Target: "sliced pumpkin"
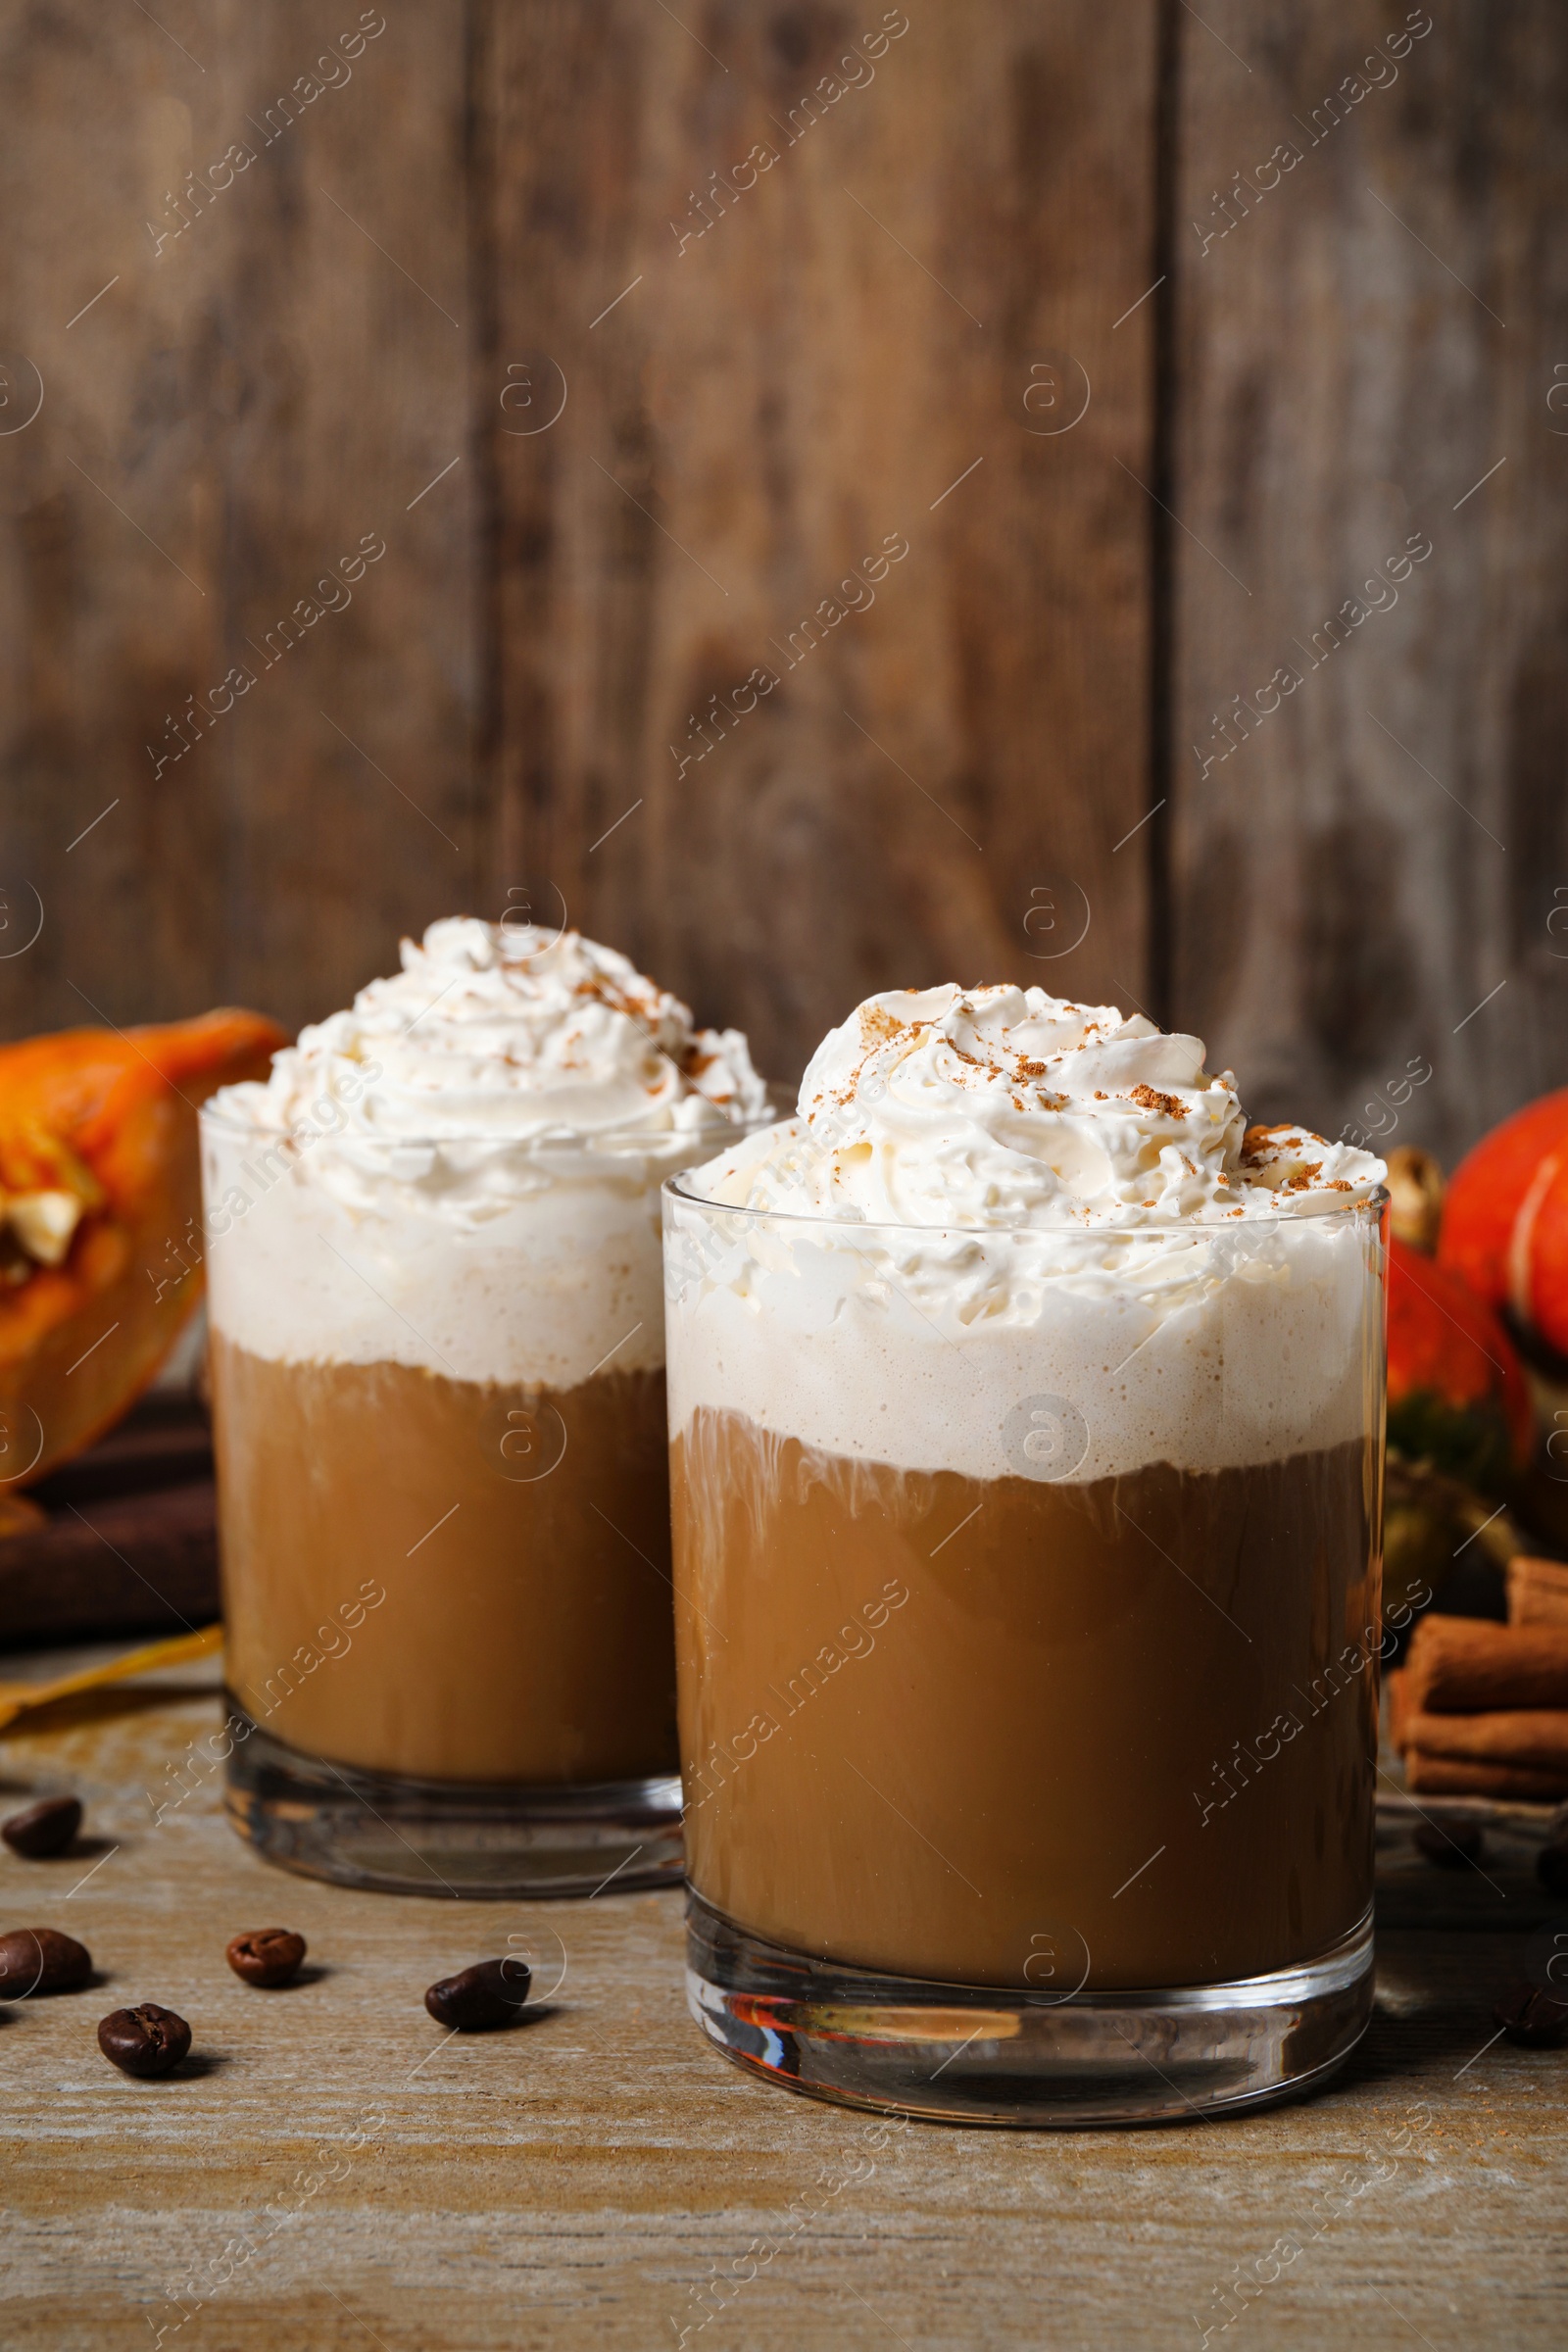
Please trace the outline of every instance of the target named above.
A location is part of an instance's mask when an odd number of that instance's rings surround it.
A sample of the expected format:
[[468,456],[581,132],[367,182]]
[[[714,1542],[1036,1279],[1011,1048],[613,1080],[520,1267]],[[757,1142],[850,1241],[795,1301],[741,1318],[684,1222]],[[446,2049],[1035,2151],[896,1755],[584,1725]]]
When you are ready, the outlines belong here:
[[119,1031],[69,1030],[0,1047],[0,1492],[15,1494],[86,1446],[123,1414],[153,1379],[200,1298],[203,1282],[197,1107],[218,1087],[262,1076],[286,1035],[274,1022],[247,1010],[221,1009],[189,1021]]

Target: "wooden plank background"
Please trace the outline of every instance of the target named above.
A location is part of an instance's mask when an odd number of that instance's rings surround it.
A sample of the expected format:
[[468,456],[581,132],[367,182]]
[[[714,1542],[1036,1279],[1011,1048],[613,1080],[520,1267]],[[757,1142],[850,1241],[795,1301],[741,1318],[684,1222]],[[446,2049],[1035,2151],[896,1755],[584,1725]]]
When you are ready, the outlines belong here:
[[[1568,1081],[1564,939],[1546,929],[1568,872],[1568,418],[1547,410],[1554,360],[1568,356],[1568,260],[1556,231],[1568,195],[1568,19],[1542,0],[1495,11],[1475,0],[1435,11],[1291,0],[1258,16],[1229,0],[1182,28],[1175,234],[1175,652],[1172,738],[1175,1001],[1270,1118],[1305,1110],[1331,1134],[1415,1060],[1435,1071],[1388,1133],[1452,1152],[1531,1095]],[[1400,582],[1384,567],[1418,533],[1433,551]],[[1301,680],[1259,714],[1258,693],[1288,663]],[[1362,612],[1331,652],[1325,624],[1353,599]],[[1406,20],[1433,27],[1399,51]]]
[[[712,52],[641,0],[600,11],[502,10],[482,80],[496,107],[493,249],[502,360],[533,341],[551,351],[572,387],[568,411],[550,434],[498,439],[501,864],[532,858],[585,920],[695,998],[750,1028],[768,1066],[793,1074],[826,1027],[868,988],[987,968],[1023,977],[1046,936],[1023,931],[1032,885],[1062,877],[1061,944],[1079,885],[1096,918],[1071,965],[1073,988],[1144,987],[1145,868],[1110,853],[1146,805],[1149,524],[1139,492],[1112,461],[1141,467],[1152,429],[1151,333],[1140,321],[1112,348],[1110,323],[1142,288],[1152,242],[1152,12],[1114,25],[1087,0],[929,13],[868,59],[848,38],[884,22],[880,10],[714,8],[702,19]],[[1099,394],[1070,435],[1039,436],[1024,403],[1033,354],[1056,346],[1079,356]],[[706,739],[690,725],[761,666],[779,683]],[[892,536],[909,551],[865,589],[841,585]],[[798,625],[833,598],[850,610],[809,652]],[[802,101],[825,81],[845,90],[813,121]]]
[[[327,1010],[393,955],[398,932],[476,889],[472,719],[478,660],[474,469],[463,464],[411,514],[407,504],[467,441],[466,71],[462,5],[434,0],[318,72],[360,11],[299,5],[116,12],[41,1],[8,10],[2,39],[7,213],[18,224],[2,334],[44,374],[45,404],[35,423],[0,445],[0,482],[10,509],[0,549],[7,809],[5,881],[24,913],[31,883],[46,906],[38,945],[0,969],[12,1033],[88,1018],[163,1018],[225,999],[275,1009],[290,1025]],[[64,138],[95,167],[64,173],[71,192],[49,219],[30,191],[57,173]],[[320,614],[287,644],[277,625],[306,600]],[[366,535],[385,540],[386,555],[346,580]],[[236,669],[255,678],[225,711],[215,692]],[[213,170],[237,143],[254,158],[229,178]],[[303,79],[320,92],[292,112],[279,102]]]
[[[436,913],[528,906],[620,944],[710,1018],[744,1023],[770,1074],[793,1079],[824,1028],[870,987],[1002,975],[1146,1008],[1204,1032],[1257,1109],[1338,1128],[1413,1056],[1434,1065],[1398,1132],[1451,1152],[1517,1100],[1568,1076],[1558,888],[1568,891],[1561,647],[1568,421],[1547,400],[1568,333],[1562,217],[1568,24],[1543,0],[1456,0],[1398,58],[1361,68],[1406,16],[1352,0],[1288,0],[1261,24],[1235,0],[1193,13],[1171,0],[978,0],[961,10],[727,0],[430,0],[377,9],[217,0],[105,12],[88,0],[13,0],[0,14],[0,179],[12,231],[0,260],[0,427],[44,387],[37,417],[0,435],[0,1031],[167,1016],[236,999],[295,1023],[332,1009]],[[1434,551],[1316,671],[1297,649],[1416,530]],[[1285,662],[1303,683],[1262,719],[1255,696]],[[1287,140],[1301,159],[1261,194],[1258,169]],[[302,604],[314,616],[285,654],[276,629]]]

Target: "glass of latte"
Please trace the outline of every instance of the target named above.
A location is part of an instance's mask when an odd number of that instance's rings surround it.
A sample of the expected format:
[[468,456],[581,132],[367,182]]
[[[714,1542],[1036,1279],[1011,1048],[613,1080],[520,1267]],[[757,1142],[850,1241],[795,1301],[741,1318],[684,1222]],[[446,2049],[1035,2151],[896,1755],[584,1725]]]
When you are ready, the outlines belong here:
[[958,2120],[1026,2125],[1153,2121],[1263,2100],[1325,2078],[1356,2041],[1370,2015],[1384,1362],[1382,1163],[1296,1127],[1247,1128],[1231,1076],[1206,1073],[1202,1044],[1119,1013],[1005,986],[876,996],[823,1042],[802,1084],[800,1113],[665,1184],[664,1224],[677,1638],[689,1883],[689,1995],[698,2024],[732,2058],[817,2095]]
[[267,1856],[318,1877],[393,1889],[498,1896],[657,1884],[680,1873],[659,1203],[661,1182],[763,1115],[766,1099],[739,1033],[708,1033],[623,957],[577,935],[457,918],[403,946],[403,968],[276,1056],[269,1083],[225,1089],[202,1114],[212,1373],[228,1682],[228,1804],[233,1825]]

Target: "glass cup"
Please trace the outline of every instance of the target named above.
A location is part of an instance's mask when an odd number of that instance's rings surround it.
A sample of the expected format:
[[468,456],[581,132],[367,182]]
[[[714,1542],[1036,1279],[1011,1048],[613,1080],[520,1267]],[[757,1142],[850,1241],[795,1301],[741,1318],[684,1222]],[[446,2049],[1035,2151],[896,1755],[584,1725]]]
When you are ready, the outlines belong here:
[[1148,2122],[1255,2103],[1317,2082],[1343,2061],[1370,2016],[1383,1453],[1385,1196],[1321,1216],[1105,1230],[943,1231],[721,1207],[673,1179],[663,1189],[678,1674],[690,1895],[687,1991],[698,2025],[729,2056],[802,2091],[950,2120],[1030,2125]]
[[345,1132],[337,1107],[323,1100],[323,1128],[281,1135],[237,1120],[220,1100],[202,1113],[213,1396],[229,1698],[227,1805],[235,1828],[268,1857],[313,1876],[391,1890],[499,1897],[660,1885],[681,1875],[658,1189],[671,1169],[712,1154],[715,1135],[554,1133],[516,1145],[480,1135],[416,1142]]

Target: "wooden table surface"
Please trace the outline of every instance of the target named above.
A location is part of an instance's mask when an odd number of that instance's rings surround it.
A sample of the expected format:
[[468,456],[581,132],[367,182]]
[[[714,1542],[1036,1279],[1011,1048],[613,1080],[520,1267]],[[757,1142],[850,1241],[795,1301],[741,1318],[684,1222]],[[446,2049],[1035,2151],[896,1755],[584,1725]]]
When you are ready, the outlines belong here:
[[[1242,2120],[1141,2132],[1011,2133],[910,2125],[875,2144],[873,2121],[783,2093],[735,2072],[701,2041],[683,2007],[681,1900],[675,1892],[548,1906],[466,1905],[350,1893],[279,1873],[251,1857],[222,1822],[216,1778],[153,1823],[189,1744],[216,1724],[215,1670],[202,1666],[24,1721],[0,1747],[0,1800],[69,1785],[89,1804],[86,1850],[44,1864],[0,1856],[0,1927],[58,1923],[91,1946],[98,1987],[0,2008],[1,2341],[57,2352],[384,2346],[386,2352],[555,2346],[780,2347],[1101,2346],[1295,2345],[1558,2347],[1566,2338],[1567,2055],[1493,2041],[1492,2002],[1515,1973],[1521,1938],[1486,1929],[1397,1929],[1382,1936],[1376,2021],[1338,2085],[1313,2101]],[[507,1942],[529,1935],[554,1996],[536,2022],[503,2034],[446,2039],[420,2006],[427,1982]],[[93,2028],[108,2008],[152,1998],[179,2010],[195,2029],[192,2068],[161,2084],[127,2082],[99,2056]],[[311,1981],[266,1995],[232,1978],[222,1948],[236,1931],[293,1925],[310,1938]],[[18,1680],[80,1659],[16,1659]]]

